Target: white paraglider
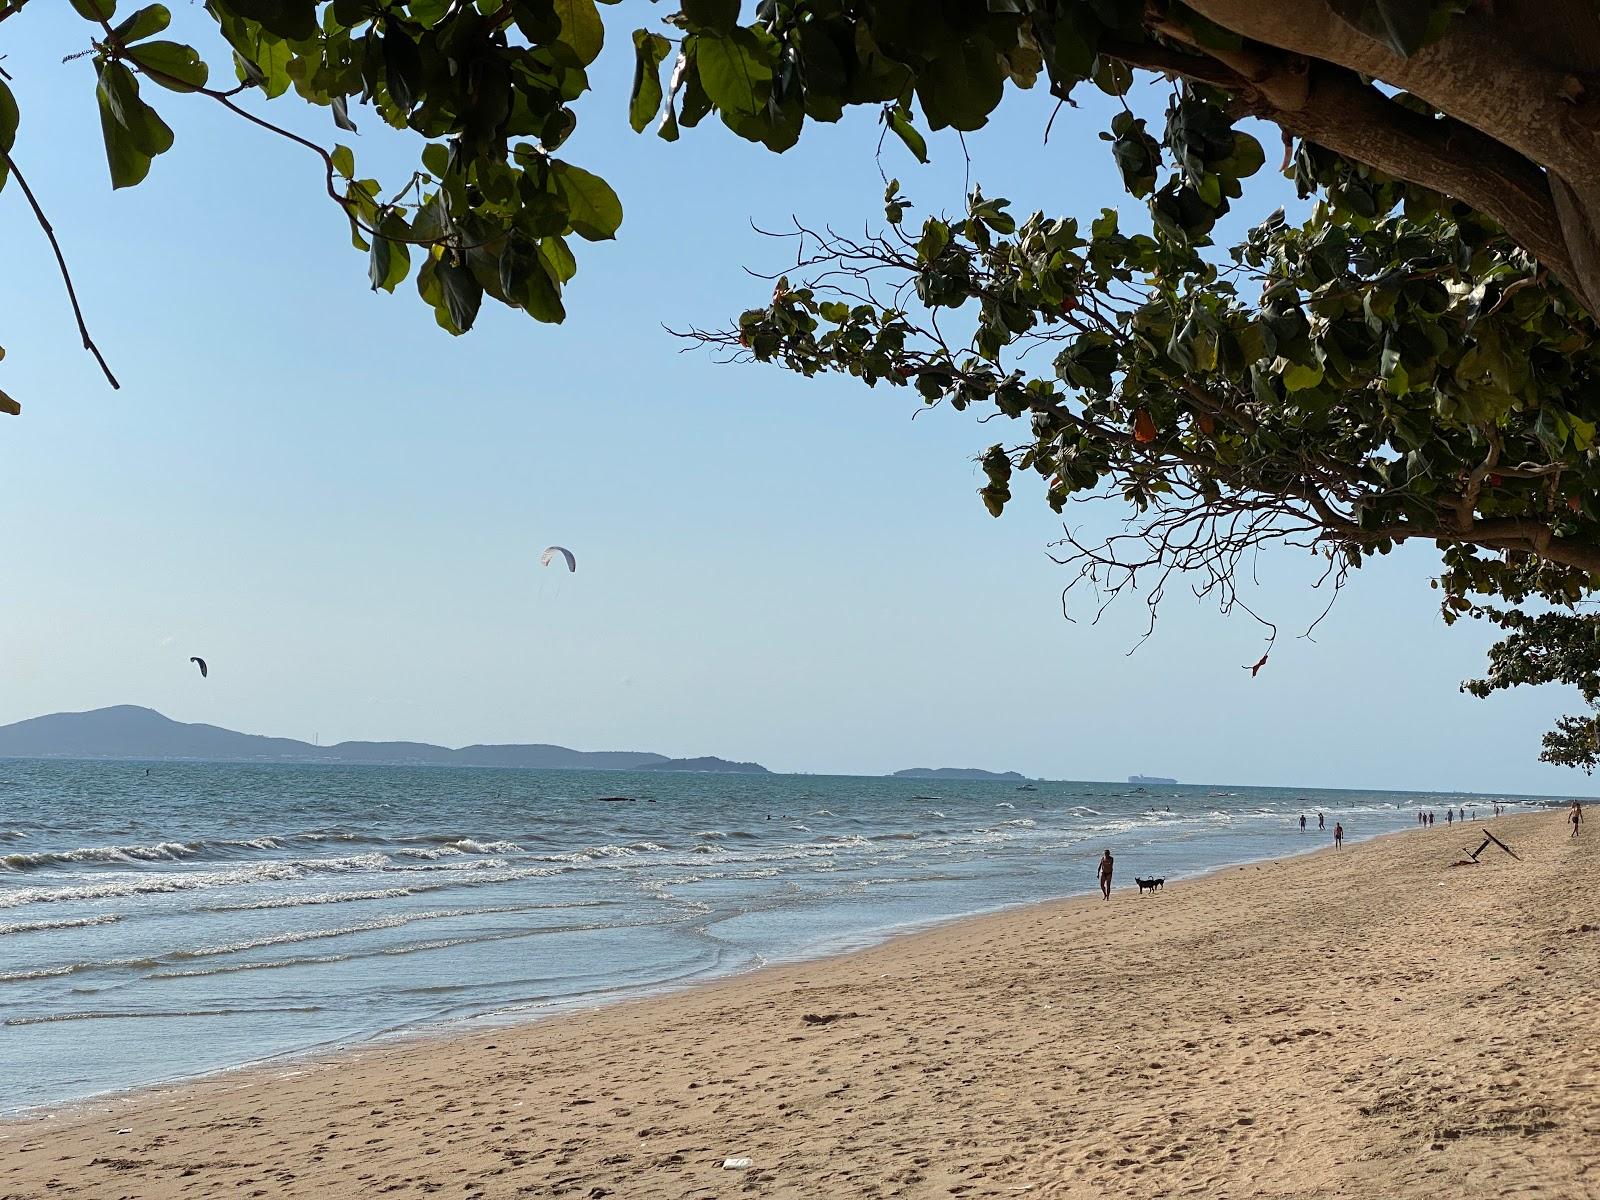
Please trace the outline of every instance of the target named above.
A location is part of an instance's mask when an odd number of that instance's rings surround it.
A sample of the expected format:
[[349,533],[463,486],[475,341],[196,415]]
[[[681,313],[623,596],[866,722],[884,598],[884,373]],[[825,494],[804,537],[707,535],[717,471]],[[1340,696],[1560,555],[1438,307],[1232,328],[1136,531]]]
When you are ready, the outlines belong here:
[[561,546],[552,546],[543,551],[541,558],[541,565],[547,567],[559,556],[564,561],[569,573],[575,573],[576,567],[575,557],[571,551]]

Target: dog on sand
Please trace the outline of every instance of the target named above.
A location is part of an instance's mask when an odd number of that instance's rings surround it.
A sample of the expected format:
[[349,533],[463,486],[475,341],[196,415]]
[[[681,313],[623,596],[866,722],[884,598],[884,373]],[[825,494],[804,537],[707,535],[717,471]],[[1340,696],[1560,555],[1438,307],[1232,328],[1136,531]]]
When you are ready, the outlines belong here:
[[1148,879],[1135,877],[1139,893],[1153,892],[1164,887],[1164,877],[1157,877]]

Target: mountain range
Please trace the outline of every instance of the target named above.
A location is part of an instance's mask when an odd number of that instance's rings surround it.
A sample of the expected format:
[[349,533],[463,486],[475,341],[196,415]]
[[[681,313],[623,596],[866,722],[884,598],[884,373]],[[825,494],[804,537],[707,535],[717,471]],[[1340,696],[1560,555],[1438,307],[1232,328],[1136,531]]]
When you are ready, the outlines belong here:
[[242,733],[211,725],[177,722],[147,707],[120,705],[83,712],[51,714],[0,726],[0,757],[42,757],[217,760],[328,763],[405,764],[562,769],[768,773],[762,765],[710,757],[679,759],[656,753],[628,751],[582,751],[549,744],[473,745],[455,749],[421,742],[348,741],[322,747],[294,739]]

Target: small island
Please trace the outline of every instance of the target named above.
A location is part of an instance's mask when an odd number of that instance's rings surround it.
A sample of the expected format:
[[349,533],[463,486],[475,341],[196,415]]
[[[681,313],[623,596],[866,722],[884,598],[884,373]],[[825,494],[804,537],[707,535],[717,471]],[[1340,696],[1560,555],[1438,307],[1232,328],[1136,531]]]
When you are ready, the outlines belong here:
[[1025,782],[1029,778],[1015,771],[995,772],[974,768],[914,768],[901,770],[893,773],[892,778],[931,780],[957,780],[976,781]]
[[657,772],[713,773],[770,774],[769,770],[758,763],[733,761],[711,756],[677,759],[640,765],[634,770]]
[[1175,785],[1179,782],[1175,778],[1139,775],[1129,775],[1128,781],[1130,785],[1146,786],[1164,786]]

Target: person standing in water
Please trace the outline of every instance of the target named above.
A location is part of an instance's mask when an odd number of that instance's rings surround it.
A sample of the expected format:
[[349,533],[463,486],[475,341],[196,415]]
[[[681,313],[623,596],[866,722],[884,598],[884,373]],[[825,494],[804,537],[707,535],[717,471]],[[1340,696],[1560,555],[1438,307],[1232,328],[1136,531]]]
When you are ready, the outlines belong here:
[[1342,842],[1343,832],[1342,823],[1336,822],[1334,829],[1334,842],[1336,850],[1342,848]]
[[1114,863],[1112,853],[1107,849],[1103,853],[1098,865],[1098,876],[1100,888],[1105,899],[1110,900]]
[[1325,814],[1319,811],[1318,816],[1318,827],[1319,831],[1325,829]]
[[1299,826],[1302,833],[1305,831],[1307,823],[1305,815],[1301,814],[1299,817]]

